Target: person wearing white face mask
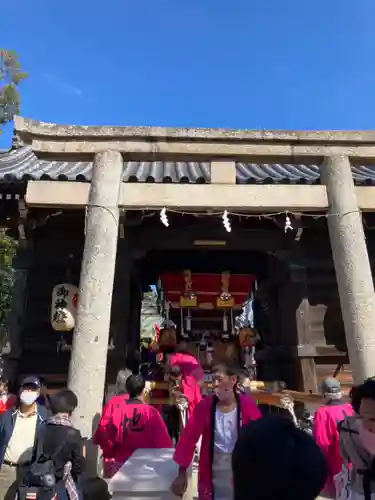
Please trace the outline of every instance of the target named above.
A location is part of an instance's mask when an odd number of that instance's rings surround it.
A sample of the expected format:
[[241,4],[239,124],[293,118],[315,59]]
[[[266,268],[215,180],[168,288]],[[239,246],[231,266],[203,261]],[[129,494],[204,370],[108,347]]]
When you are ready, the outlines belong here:
[[18,404],[13,408],[0,415],[0,498],[7,500],[14,500],[17,489],[18,481],[22,474],[23,468],[31,462],[33,457],[35,441],[42,423],[48,419],[48,412],[45,407],[38,405],[37,400],[40,394],[41,383],[37,377],[29,376],[23,380],[19,393]]

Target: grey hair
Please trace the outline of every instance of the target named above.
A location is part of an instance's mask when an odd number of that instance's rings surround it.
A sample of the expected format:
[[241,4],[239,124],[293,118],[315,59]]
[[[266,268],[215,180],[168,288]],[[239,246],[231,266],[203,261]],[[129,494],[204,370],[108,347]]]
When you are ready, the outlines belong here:
[[132,375],[132,372],[128,369],[122,369],[120,370],[119,370],[117,375],[115,389],[115,394],[119,395],[121,394],[125,394],[127,393],[126,386],[126,382],[128,378]]

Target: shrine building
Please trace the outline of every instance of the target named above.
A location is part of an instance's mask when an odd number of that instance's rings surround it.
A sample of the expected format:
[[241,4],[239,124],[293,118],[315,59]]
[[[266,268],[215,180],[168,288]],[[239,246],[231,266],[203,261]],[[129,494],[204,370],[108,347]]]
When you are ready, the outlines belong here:
[[[6,356],[8,369],[14,374],[35,372],[48,379],[68,380],[80,399],[81,418],[99,411],[101,394],[92,397],[123,363],[125,356],[139,345],[140,315],[143,293],[164,273],[182,274],[186,268],[197,274],[219,274],[229,269],[232,274],[255,276],[257,284],[255,323],[264,347],[259,357],[264,378],[285,380],[290,387],[315,393],[320,375],[350,362],[355,381],[375,374],[375,300],[371,268],[375,263],[375,132],[337,132],[259,131],[149,127],[63,126],[16,117],[12,149],[0,155],[0,223],[20,241],[15,262],[16,280],[8,339],[10,348]],[[54,288],[61,283],[71,284],[78,289],[74,342],[72,332],[57,332],[51,326],[51,299]],[[196,313],[202,329],[219,328],[215,314]]]

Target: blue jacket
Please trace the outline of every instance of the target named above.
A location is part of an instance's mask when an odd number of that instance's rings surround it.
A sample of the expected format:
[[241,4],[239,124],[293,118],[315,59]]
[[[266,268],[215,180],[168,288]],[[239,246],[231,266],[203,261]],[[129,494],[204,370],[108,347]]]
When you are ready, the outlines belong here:
[[[6,450],[11,437],[13,432],[14,427],[17,414],[17,409],[13,408],[8,410],[0,415],[0,468],[3,463]],[[37,437],[42,424],[48,419],[49,415],[48,409],[45,407],[37,404],[37,414],[36,435]]]

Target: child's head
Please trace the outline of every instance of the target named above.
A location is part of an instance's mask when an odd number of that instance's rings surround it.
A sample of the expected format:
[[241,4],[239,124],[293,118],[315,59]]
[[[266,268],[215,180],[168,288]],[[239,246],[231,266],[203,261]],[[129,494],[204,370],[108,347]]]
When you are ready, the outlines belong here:
[[140,375],[136,375],[132,374],[127,378],[126,383],[126,390],[129,395],[130,398],[133,399],[142,398],[146,385],[144,378]]
[[50,408],[53,415],[62,414],[66,414],[71,415],[75,409],[78,405],[78,401],[77,397],[74,392],[66,388],[65,388],[58,391],[49,397]]
[[314,500],[322,489],[325,483],[328,473],[325,457],[311,436],[296,427],[293,422],[279,415],[269,415],[248,424],[242,428],[232,456],[234,495],[234,500],[247,500],[252,497],[261,500]]
[[375,382],[374,378],[369,378],[363,383],[359,385],[352,388],[350,395],[353,409],[360,416],[365,427],[366,428],[373,433],[375,433]]
[[96,478],[90,479],[86,481],[83,486],[83,500],[110,500],[110,495],[108,491],[108,486],[105,480],[98,477]]

